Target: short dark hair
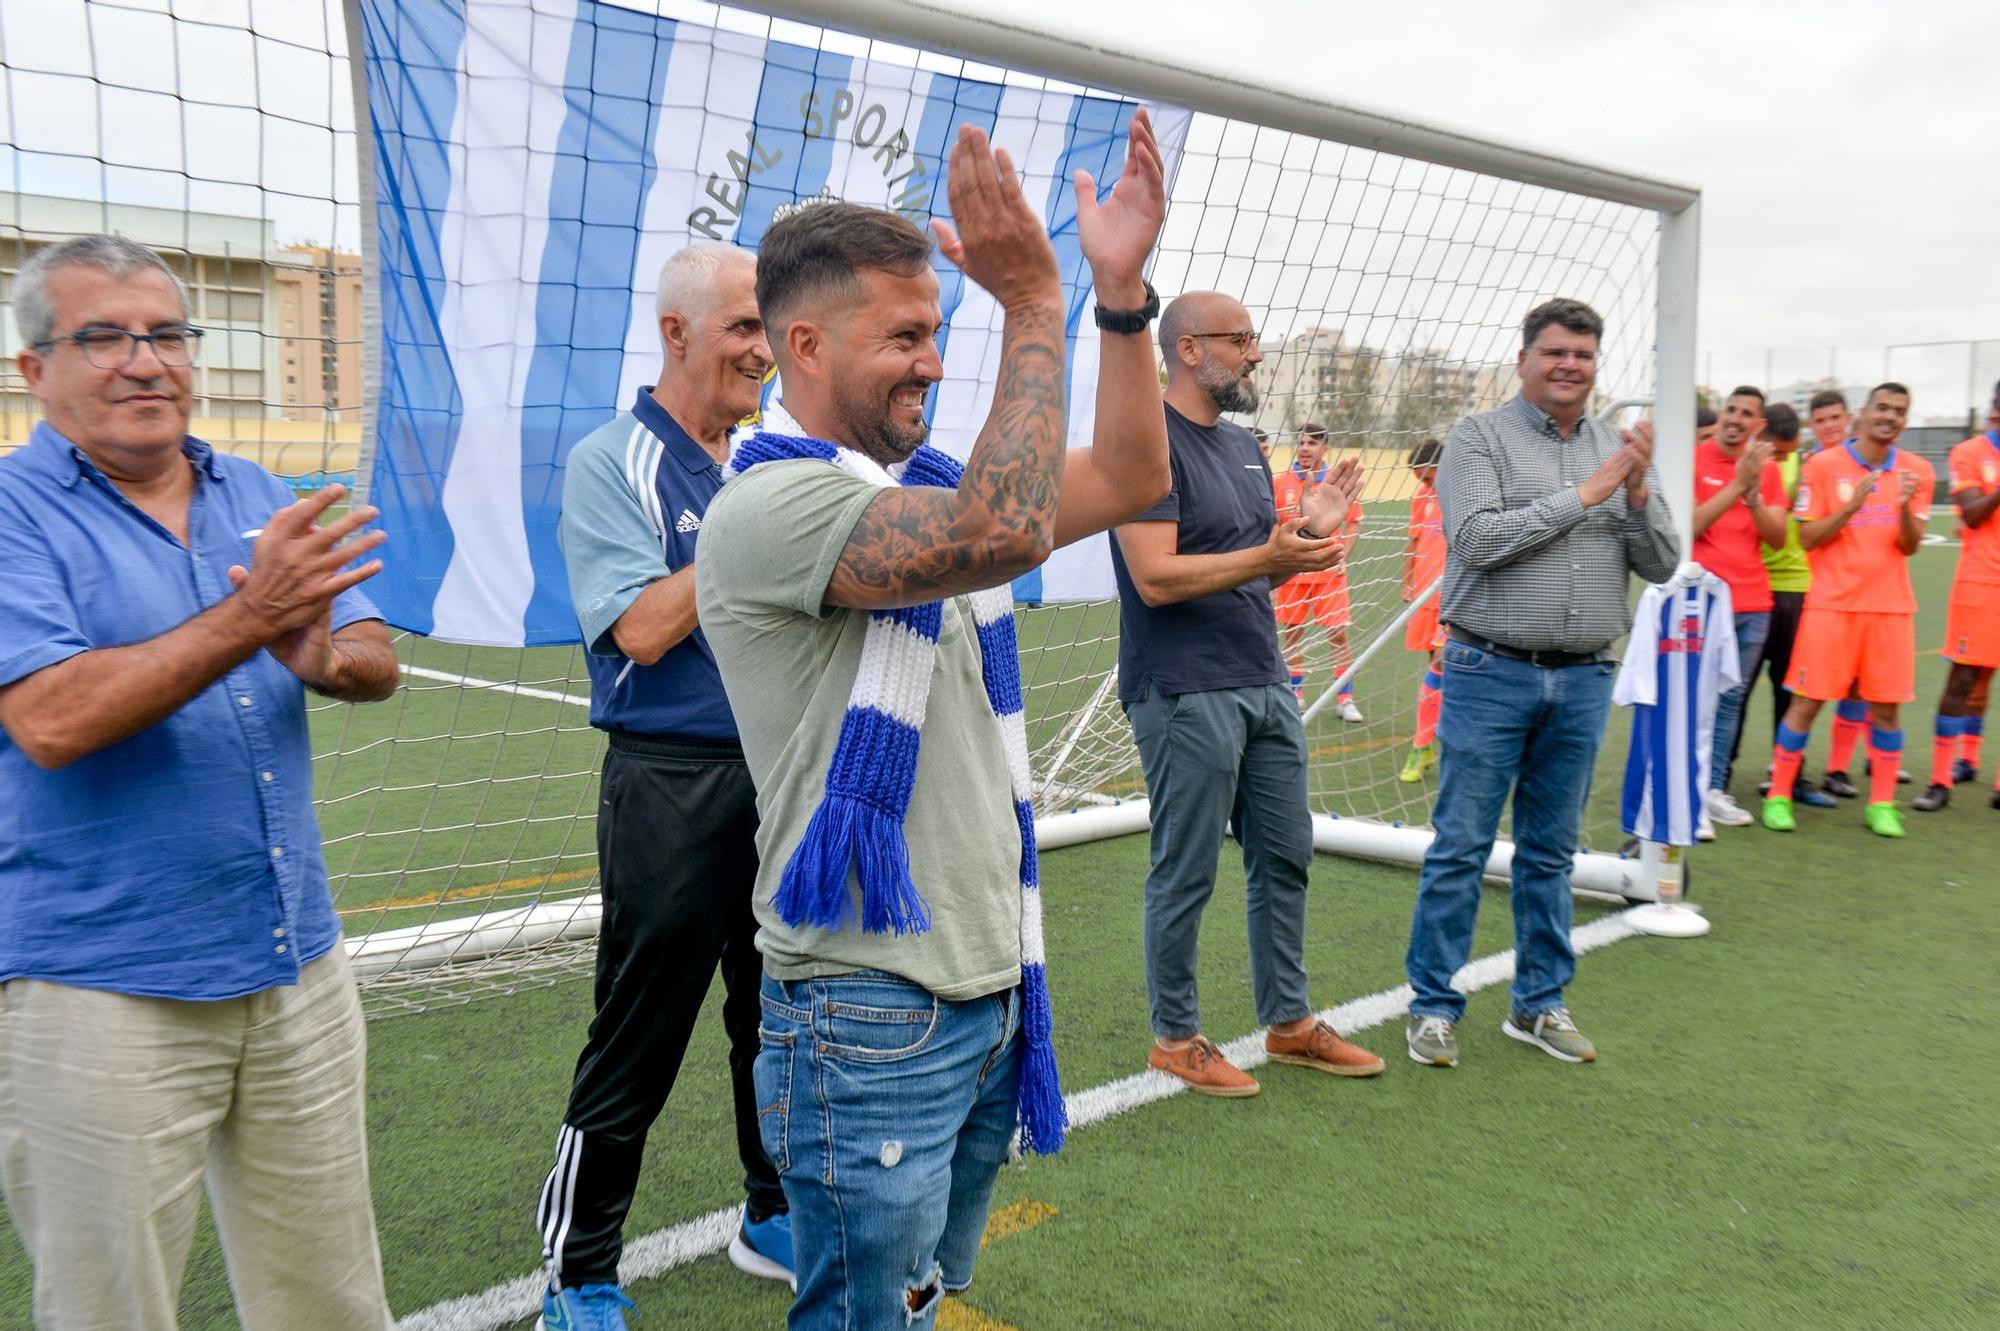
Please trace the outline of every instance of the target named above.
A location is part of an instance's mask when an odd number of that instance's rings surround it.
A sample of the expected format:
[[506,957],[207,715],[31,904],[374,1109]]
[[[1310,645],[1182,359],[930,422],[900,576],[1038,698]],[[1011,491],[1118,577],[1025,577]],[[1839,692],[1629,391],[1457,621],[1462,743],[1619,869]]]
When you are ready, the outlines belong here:
[[1797,439],[1800,432],[1800,423],[1797,411],[1788,403],[1779,402],[1768,405],[1765,412],[1766,433],[1776,439],[1789,442]]
[[1808,414],[1829,406],[1838,406],[1844,409],[1849,405],[1843,393],[1836,389],[1823,389],[1813,394],[1807,405]]
[[1259,427],[1252,426],[1251,429],[1252,436],[1261,443],[1267,441],[1269,437],[1266,431]]
[[773,224],[762,239],[757,258],[756,293],[759,310],[774,343],[781,338],[780,319],[805,299],[838,292],[851,294],[864,268],[911,278],[928,266],[934,246],[930,234],[899,213],[837,201],[802,208]]
[[1588,304],[1574,299],[1556,298],[1545,302],[1532,309],[1525,318],[1522,326],[1523,348],[1533,346],[1542,331],[1552,324],[1560,326],[1572,332],[1589,335],[1601,341],[1604,328],[1603,319]]
[[1717,424],[1718,418],[1714,410],[1705,406],[1698,406],[1696,418],[1697,429],[1708,428]]
[[1763,392],[1759,387],[1748,385],[1739,385],[1728,394],[1729,398],[1740,397],[1749,397],[1754,398],[1762,404],[1766,400]]
[[1913,396],[1907,386],[1895,381],[1885,381],[1876,385],[1870,389],[1865,402],[1871,402],[1876,395],[1884,392],[1901,395],[1909,399]]
[[1298,433],[1298,438],[1303,439],[1309,437],[1317,439],[1324,442],[1327,434],[1325,427],[1316,421],[1309,421],[1300,426]]
[[1426,438],[1413,446],[1409,458],[1409,466],[1416,468],[1436,465],[1443,452],[1443,446],[1437,438]]

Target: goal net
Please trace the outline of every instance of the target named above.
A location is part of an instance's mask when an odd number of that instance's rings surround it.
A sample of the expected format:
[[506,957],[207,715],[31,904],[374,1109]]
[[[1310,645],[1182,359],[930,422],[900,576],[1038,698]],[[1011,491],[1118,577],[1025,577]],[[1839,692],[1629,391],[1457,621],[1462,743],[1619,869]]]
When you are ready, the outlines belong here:
[[[980,124],[1016,157],[1057,247],[1070,297],[1072,443],[1090,439],[1096,351],[1067,178],[1079,166],[1111,185],[1132,110],[1152,106],[1168,149],[1171,205],[1152,276],[1162,294],[1217,288],[1245,301],[1264,354],[1255,413],[1281,472],[1309,422],[1366,474],[1362,536],[1349,564],[1344,641],[1308,634],[1304,693],[1316,701],[1343,662],[1381,643],[1352,679],[1356,721],[1325,705],[1310,715],[1313,808],[1346,819],[1421,826],[1435,781],[1398,781],[1414,722],[1421,658],[1401,644],[1413,445],[1508,397],[1521,314],[1553,294],[1587,299],[1606,317],[1599,406],[1649,400],[1658,378],[1665,194],[1429,131],[1383,132],[1297,98],[1283,114],[1229,78],[1081,54],[1061,43],[979,24],[851,34],[841,6],[785,5],[808,22],[698,3],[606,4],[591,0],[67,0],[0,12],[0,292],[34,248],[74,235],[112,230],[154,245],[186,278],[195,321],[210,330],[196,375],[196,433],[309,489],[338,480],[383,508],[393,570],[372,587],[398,632],[406,685],[390,704],[313,707],[316,791],[336,900],[373,1012],[416,1010],[552,980],[588,963],[594,941],[596,772],[603,756],[552,529],[565,450],[657,374],[650,288],[661,259],[689,239],[755,244],[771,221],[804,198],[837,197],[940,216],[943,155],[958,124]],[[1066,552],[1016,589],[1039,815],[1128,811],[1145,790],[1116,690],[1117,612],[1101,541]],[[998,351],[998,312],[943,264],[946,377],[931,403],[934,437],[962,452],[982,419]],[[12,365],[19,334],[5,310],[0,451],[24,442],[39,412]],[[1590,838],[1603,849],[1616,837],[1597,814]]]

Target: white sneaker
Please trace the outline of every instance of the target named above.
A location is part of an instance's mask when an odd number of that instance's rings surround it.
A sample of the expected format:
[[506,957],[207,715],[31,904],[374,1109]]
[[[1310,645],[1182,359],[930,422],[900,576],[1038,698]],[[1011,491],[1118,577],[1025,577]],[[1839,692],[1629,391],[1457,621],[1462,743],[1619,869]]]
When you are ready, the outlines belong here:
[[1339,718],[1344,722],[1357,723],[1364,721],[1363,715],[1353,701],[1347,700],[1337,702],[1335,710]]
[[1747,826],[1756,821],[1753,815],[1742,808],[1726,790],[1712,789],[1706,793],[1704,801],[1705,811],[1712,822],[1724,826]]
[[1707,812],[1703,810],[1698,819],[1696,833],[1696,841],[1702,843],[1710,843],[1716,841],[1716,833],[1712,822]]

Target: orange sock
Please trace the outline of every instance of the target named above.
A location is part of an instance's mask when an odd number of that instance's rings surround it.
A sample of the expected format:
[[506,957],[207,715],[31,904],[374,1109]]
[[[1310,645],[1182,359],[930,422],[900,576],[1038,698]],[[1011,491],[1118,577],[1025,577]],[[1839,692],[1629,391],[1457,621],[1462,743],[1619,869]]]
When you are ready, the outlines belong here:
[[1828,765],[1828,771],[1849,772],[1854,750],[1868,732],[1868,723],[1864,720],[1855,720],[1842,716],[1837,716],[1832,728]]
[[1952,784],[1952,768],[1957,755],[1960,737],[1955,734],[1939,734],[1934,737],[1931,783],[1948,787]]
[[1902,756],[1903,732],[1899,729],[1891,731],[1870,729],[1868,751],[1870,762],[1869,803],[1894,802]]
[[1959,738],[1959,756],[1976,769],[1980,763],[1983,734],[1968,731]]
[[1781,744],[1774,748],[1772,763],[1773,772],[1769,794],[1771,798],[1793,799],[1795,785],[1804,761],[1803,750],[1789,750]]

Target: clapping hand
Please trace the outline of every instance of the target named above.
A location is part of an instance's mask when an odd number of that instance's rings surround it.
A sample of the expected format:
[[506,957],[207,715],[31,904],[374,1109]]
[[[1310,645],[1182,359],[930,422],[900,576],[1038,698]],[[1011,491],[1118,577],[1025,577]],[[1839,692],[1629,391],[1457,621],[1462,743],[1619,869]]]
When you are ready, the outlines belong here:
[[1349,514],[1362,489],[1362,475],[1359,461],[1351,456],[1342,459],[1329,470],[1325,480],[1305,490],[1300,499],[1300,512],[1307,529],[1323,536],[1338,535],[1347,524]]
[[1755,439],[1745,445],[1736,462],[1735,477],[1738,488],[1747,496],[1756,496],[1761,493],[1762,471],[1771,459],[1772,449],[1767,440]]
[[387,536],[378,530],[355,536],[379,514],[375,508],[362,505],[323,527],[316,520],[348,492],[337,483],[275,512],[255,541],[250,567],[232,566],[226,572],[243,605],[269,633],[268,650],[298,677],[310,684],[323,681],[332,662],[331,611],[335,596],[380,572],[384,564],[378,558],[348,569],[355,557],[381,545]]

